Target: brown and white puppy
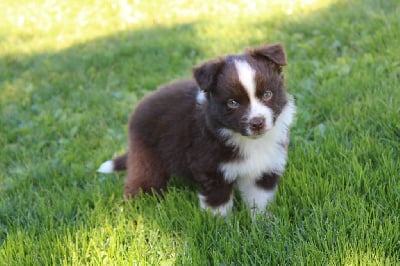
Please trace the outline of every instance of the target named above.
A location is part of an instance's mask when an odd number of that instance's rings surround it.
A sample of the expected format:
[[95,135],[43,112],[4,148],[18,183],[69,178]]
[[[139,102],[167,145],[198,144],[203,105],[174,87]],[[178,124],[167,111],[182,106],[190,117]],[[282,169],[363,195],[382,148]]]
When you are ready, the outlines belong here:
[[128,173],[125,183],[125,194],[129,197],[135,196],[139,190],[146,192],[159,191],[165,188],[171,175],[188,178],[194,181],[198,186],[201,207],[225,216],[232,208],[234,186],[238,188],[246,205],[255,213],[264,211],[268,203],[273,200],[278,180],[284,171],[287,155],[287,146],[289,139],[289,128],[295,113],[295,105],[292,97],[285,92],[282,66],[287,65],[283,48],[279,43],[250,49],[239,55],[232,55],[209,61],[193,69],[194,78],[176,82],[163,86],[143,99],[132,115],[129,122],[129,148],[128,153],[102,164],[98,171],[104,173],[127,169]]

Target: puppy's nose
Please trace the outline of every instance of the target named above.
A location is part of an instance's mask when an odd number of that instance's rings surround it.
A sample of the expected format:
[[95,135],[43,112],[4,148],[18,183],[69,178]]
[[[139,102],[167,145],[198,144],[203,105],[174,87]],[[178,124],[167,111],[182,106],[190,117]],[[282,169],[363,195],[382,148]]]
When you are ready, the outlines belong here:
[[256,117],[252,118],[249,122],[250,128],[252,130],[260,130],[264,128],[265,124],[265,118],[263,117]]

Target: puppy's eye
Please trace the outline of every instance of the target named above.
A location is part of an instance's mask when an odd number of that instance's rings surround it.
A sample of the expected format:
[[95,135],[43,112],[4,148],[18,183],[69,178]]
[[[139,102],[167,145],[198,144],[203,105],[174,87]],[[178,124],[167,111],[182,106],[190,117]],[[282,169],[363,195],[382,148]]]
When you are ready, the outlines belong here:
[[236,101],[232,99],[229,99],[227,102],[227,106],[232,109],[235,109],[239,107],[239,103]]
[[263,101],[267,101],[271,99],[273,95],[273,94],[270,90],[266,90],[263,94],[262,99]]

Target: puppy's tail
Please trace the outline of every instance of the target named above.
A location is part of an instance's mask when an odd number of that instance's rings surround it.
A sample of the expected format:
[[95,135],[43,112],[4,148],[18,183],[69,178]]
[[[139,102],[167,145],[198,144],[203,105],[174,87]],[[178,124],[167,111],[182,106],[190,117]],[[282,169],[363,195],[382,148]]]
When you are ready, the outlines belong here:
[[127,169],[127,158],[128,154],[126,153],[122,155],[115,158],[111,160],[109,160],[101,164],[99,168],[98,167],[97,172],[104,173],[111,173],[115,171],[122,171]]

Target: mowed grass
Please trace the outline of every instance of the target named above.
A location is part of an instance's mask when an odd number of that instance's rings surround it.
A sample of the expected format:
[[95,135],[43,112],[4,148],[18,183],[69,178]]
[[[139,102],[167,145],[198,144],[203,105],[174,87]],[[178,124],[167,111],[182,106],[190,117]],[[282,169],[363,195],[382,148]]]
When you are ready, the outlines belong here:
[[[234,1],[227,3],[212,1],[2,1],[0,8],[0,265],[328,265],[399,265],[400,252],[400,6],[397,0],[313,1]],[[284,42],[289,64],[285,69],[288,91],[296,97],[298,115],[292,130],[288,165],[270,210],[274,217],[260,217],[254,222],[237,196],[233,215],[225,220],[201,211],[194,186],[175,177],[162,197],[141,195],[129,202],[122,197],[124,174],[106,175],[95,173],[100,163],[125,150],[127,117],[141,98],[162,83],[191,75],[191,66],[218,55],[241,52],[245,47],[272,42]]]

